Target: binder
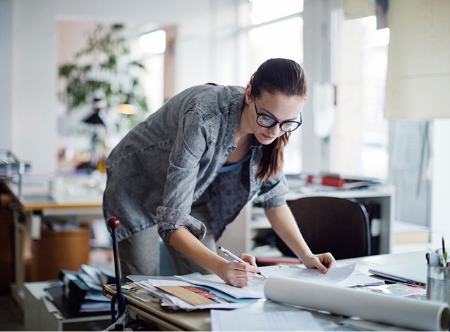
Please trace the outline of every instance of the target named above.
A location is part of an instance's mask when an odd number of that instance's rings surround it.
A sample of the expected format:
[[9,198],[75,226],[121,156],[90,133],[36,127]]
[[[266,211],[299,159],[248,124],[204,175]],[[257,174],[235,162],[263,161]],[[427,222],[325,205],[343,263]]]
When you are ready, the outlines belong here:
[[378,180],[370,178],[360,177],[342,176],[338,174],[328,173],[324,173],[317,175],[307,175],[307,183],[311,185],[318,185],[322,186],[333,187],[341,189],[350,189],[363,188],[381,183]]
[[69,310],[73,312],[79,312],[81,305],[84,300],[85,296],[90,290],[88,285],[79,277],[77,273],[69,270],[60,270],[59,274],[59,278],[62,282],[63,295],[67,303]]

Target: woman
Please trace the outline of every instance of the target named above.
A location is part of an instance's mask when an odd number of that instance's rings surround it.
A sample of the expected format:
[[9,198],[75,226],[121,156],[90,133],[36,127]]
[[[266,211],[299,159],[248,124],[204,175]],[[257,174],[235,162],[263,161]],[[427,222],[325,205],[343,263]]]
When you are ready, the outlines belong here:
[[169,252],[178,275],[194,272],[214,273],[231,285],[241,287],[246,286],[259,270],[253,256],[244,253],[239,256],[247,263],[231,262],[217,255],[215,244],[229,223],[233,221],[247,202],[257,195],[255,202],[261,203],[273,228],[308,268],[318,268],[323,274],[336,263],[330,253],[314,255],[305,242],[285,201],[288,189],[282,169],[284,148],[291,132],[301,125],[301,111],[305,102],[307,87],[303,69],[295,61],[284,59],[270,59],[263,63],[253,75],[246,88],[208,84],[187,89],[171,99],[156,112],[129,132],[107,158],[107,183],[103,204],[105,220],[114,215],[121,221],[121,227],[117,230],[123,274],[158,275],[159,241],[155,225]]

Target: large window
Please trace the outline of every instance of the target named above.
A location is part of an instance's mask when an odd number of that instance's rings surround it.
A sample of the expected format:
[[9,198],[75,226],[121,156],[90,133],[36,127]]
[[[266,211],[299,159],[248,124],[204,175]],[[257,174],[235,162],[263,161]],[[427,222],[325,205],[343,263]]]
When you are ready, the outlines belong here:
[[[384,95],[389,29],[376,29],[376,18],[372,16],[353,20],[341,20],[337,41],[333,39],[337,52],[331,55],[332,66],[336,66],[337,102],[335,122],[330,142],[329,170],[333,172],[386,179],[388,171],[388,123],[383,117]],[[249,76],[255,71],[258,65],[270,58],[277,57],[291,58],[303,65],[303,1],[293,0],[274,1],[268,0],[251,0],[250,23],[248,30],[249,52]],[[285,153],[286,160],[285,173],[300,173],[302,169],[302,155],[301,146],[302,126],[291,137]]]
[[376,29],[376,18],[372,16],[363,18],[342,21],[339,43],[339,53],[337,57],[338,75],[338,91],[336,124],[332,141],[331,170],[338,173],[360,175],[386,179],[388,171],[388,121],[383,118],[383,114],[389,35],[389,29]]

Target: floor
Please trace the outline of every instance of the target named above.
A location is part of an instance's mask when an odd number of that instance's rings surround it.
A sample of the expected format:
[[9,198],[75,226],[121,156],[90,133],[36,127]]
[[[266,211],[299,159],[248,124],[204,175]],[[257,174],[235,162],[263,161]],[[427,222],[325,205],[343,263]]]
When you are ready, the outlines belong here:
[[0,331],[24,331],[23,314],[22,310],[15,300],[11,296],[5,295],[0,295]]

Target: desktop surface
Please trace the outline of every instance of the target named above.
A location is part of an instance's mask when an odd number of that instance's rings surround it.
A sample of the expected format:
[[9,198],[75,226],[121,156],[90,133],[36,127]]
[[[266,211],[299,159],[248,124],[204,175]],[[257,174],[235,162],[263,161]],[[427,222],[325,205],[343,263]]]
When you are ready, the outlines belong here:
[[[171,313],[161,308],[158,303],[150,302],[143,303],[142,301],[127,296],[127,304],[130,311],[142,317],[144,317],[158,324],[162,329],[169,330],[211,330],[209,311],[177,312]],[[414,253],[390,254],[364,257],[341,260],[337,261],[338,266],[343,266],[354,263],[356,264],[356,271],[369,275],[369,269],[387,266],[394,266],[405,263],[418,263],[423,262],[426,266],[425,256],[425,252],[412,252]],[[338,325],[337,319],[341,321],[342,317],[321,313],[318,315],[313,314],[324,330],[335,330]],[[251,311],[260,311],[267,307],[263,300],[250,304],[248,308]],[[114,288],[109,285],[104,285],[103,294],[110,298],[115,294]]]

